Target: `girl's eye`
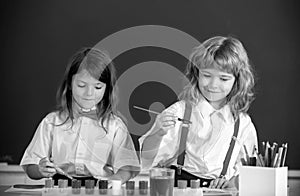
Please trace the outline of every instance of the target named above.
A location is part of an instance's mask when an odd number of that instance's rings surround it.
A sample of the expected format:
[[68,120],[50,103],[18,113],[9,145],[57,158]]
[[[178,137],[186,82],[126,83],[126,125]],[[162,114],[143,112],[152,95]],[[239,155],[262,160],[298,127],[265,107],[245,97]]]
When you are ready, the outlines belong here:
[[219,78],[223,81],[227,81],[231,79],[228,78]]
[[98,89],[102,89],[102,86],[96,86],[95,89],[100,90]]
[[86,86],[83,84],[78,84],[78,87],[83,88]]

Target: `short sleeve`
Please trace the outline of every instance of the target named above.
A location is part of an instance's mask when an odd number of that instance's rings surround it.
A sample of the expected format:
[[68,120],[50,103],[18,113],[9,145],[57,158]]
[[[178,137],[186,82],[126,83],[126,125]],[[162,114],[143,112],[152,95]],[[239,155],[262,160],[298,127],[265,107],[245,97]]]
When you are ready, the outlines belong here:
[[31,164],[38,164],[41,158],[46,157],[51,157],[52,139],[53,123],[52,125],[51,120],[54,116],[54,114],[49,114],[42,120],[37,128],[33,137],[30,143],[26,149],[20,163],[21,166]]
[[123,120],[118,119],[114,126],[114,127],[116,131],[113,138],[112,145],[112,146],[109,163],[112,166],[115,173],[121,168],[125,166],[131,166],[131,169],[135,171],[140,171],[140,165],[136,150],[135,150],[133,142],[131,137],[128,131],[126,125],[121,121]]

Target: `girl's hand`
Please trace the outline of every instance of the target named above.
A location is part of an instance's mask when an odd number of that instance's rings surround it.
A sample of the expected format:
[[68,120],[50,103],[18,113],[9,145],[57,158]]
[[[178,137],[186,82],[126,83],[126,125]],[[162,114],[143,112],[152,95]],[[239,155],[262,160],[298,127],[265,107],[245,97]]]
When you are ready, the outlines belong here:
[[39,171],[41,175],[41,177],[52,177],[56,172],[56,170],[54,164],[50,161],[48,157],[46,157],[42,158],[39,162]]
[[226,178],[218,178],[210,182],[209,188],[217,188],[221,189],[226,188],[234,188],[235,186],[235,177],[233,177],[229,180],[224,179]]

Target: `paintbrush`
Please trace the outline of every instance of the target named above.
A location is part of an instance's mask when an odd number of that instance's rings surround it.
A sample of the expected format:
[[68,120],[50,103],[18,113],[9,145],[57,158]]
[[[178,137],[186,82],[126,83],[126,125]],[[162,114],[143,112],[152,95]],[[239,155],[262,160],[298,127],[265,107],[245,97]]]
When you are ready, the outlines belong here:
[[[56,172],[67,177],[72,180],[73,178],[73,177],[65,172],[59,167],[55,164],[53,162],[54,166],[54,167],[56,171]],[[33,152],[35,155],[42,159],[42,158],[46,158],[42,156],[34,152]]]
[[[161,113],[151,110],[147,109],[137,106],[133,106],[134,108],[144,111],[158,115]],[[189,120],[184,119],[180,118],[177,118],[177,120],[182,122],[186,124],[191,124],[193,123]]]

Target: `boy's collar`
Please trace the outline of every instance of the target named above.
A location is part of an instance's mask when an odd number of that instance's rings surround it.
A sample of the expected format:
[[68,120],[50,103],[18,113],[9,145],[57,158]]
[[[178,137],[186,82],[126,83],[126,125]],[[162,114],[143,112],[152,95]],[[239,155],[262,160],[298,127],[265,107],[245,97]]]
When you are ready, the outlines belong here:
[[221,108],[222,112],[221,112],[225,122],[228,123],[232,123],[234,122],[234,118],[232,114],[231,110],[228,104],[225,105],[225,106]]
[[209,118],[211,114],[215,112],[216,111],[212,106],[206,99],[202,97],[199,101],[197,105],[198,110],[199,108],[200,113],[204,119]]
[[234,119],[231,111],[229,105],[227,105],[227,104],[218,110],[214,109],[212,105],[203,97],[201,97],[196,107],[199,109],[200,113],[204,119],[206,118],[210,118],[211,115],[216,112],[217,113],[221,116],[221,117],[226,123],[230,123],[234,122]]

